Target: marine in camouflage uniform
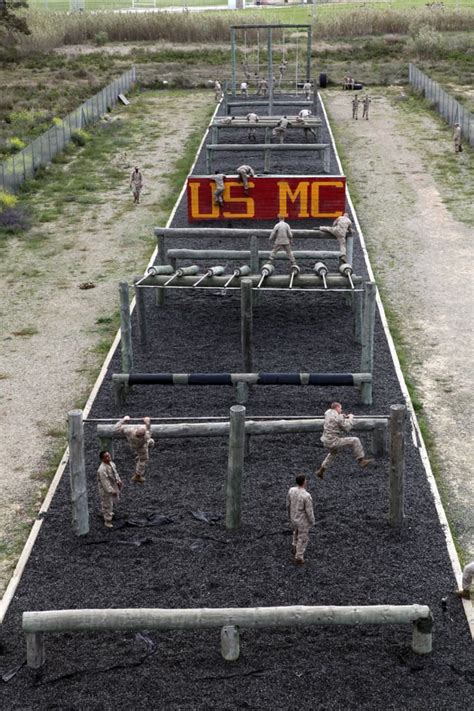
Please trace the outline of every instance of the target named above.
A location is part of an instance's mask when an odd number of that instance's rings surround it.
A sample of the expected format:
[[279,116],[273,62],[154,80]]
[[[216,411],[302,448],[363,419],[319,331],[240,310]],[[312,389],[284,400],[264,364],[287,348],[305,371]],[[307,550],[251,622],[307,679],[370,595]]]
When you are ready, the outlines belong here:
[[360,101],[357,95],[352,99],[352,118],[356,120],[358,120],[358,113]]
[[305,98],[310,101],[311,95],[312,86],[310,82],[305,82],[303,85],[303,90],[305,94]]
[[260,121],[258,116],[255,112],[251,112],[247,114],[246,119],[249,123],[248,138],[249,141],[256,141],[256,134],[255,125]]
[[292,265],[296,265],[295,258],[291,248],[293,237],[291,230],[284,218],[279,216],[279,222],[274,227],[270,235],[269,240],[272,246],[272,250],[269,259],[272,264],[278,251],[285,251]]
[[283,144],[287,128],[289,124],[289,121],[286,116],[283,116],[278,122],[272,132],[273,137],[278,138],[280,144]]
[[248,178],[255,177],[255,171],[251,166],[247,165],[242,165],[235,169],[242,183],[243,183],[244,193],[247,193],[249,187]]
[[136,456],[135,472],[131,480],[140,483],[144,483],[146,467],[149,461],[149,449],[153,447],[155,443],[151,437],[150,424],[150,417],[144,417],[144,425],[134,426],[126,426],[131,417],[125,416],[116,423],[113,430],[123,432],[130,447]]
[[226,176],[222,172],[216,171],[214,176],[214,180],[216,185],[216,189],[213,195],[215,204],[223,205],[224,203],[223,199],[223,195],[225,187],[224,181]]
[[220,101],[223,95],[222,86],[221,84],[217,79],[214,83],[215,99],[216,101]]
[[97,471],[97,479],[99,492],[101,512],[104,519],[104,523],[107,528],[112,528],[113,509],[114,502],[118,500],[122,487],[122,482],[109,452],[104,450],[99,454],[101,463]]
[[326,470],[331,466],[339,451],[349,448],[352,449],[353,455],[357,460],[362,469],[373,463],[374,459],[366,459],[362,445],[358,437],[343,437],[342,435],[348,432],[352,429],[354,422],[352,414],[344,415],[342,412],[342,405],[337,402],[333,402],[330,407],[325,413],[325,420],[321,440],[323,444],[330,451],[321,466],[316,472],[316,476],[322,479]]
[[337,238],[339,249],[341,253],[340,261],[345,263],[346,253],[346,241],[347,235],[352,231],[352,223],[346,212],[343,215],[335,219],[332,226],[320,226],[319,231],[328,233]]
[[462,152],[462,137],[460,125],[461,124],[457,123],[454,126],[453,135],[454,149],[456,153],[461,152]]
[[130,188],[131,188],[134,200],[134,203],[139,204],[140,194],[142,189],[143,181],[142,175],[138,167],[135,167],[131,175],[130,182]]
[[369,117],[369,109],[371,101],[371,100],[367,94],[363,99],[362,102],[363,110],[362,119],[364,119],[364,117],[367,121]]
[[455,592],[460,597],[466,599],[470,599],[470,590],[472,585],[474,581],[474,560],[466,565],[463,570],[462,579],[462,589]]
[[314,130],[310,127],[305,125],[312,114],[311,110],[307,109],[301,109],[296,119],[296,123],[303,125],[304,129],[304,135],[306,143],[309,139],[309,134],[312,134],[316,139],[316,134]]
[[315,519],[312,498],[310,494],[307,490],[307,478],[303,475],[296,476],[296,486],[290,488],[287,497],[287,508],[290,521],[293,528],[292,549],[296,564],[304,564],[304,554],[309,541],[309,529],[315,525]]

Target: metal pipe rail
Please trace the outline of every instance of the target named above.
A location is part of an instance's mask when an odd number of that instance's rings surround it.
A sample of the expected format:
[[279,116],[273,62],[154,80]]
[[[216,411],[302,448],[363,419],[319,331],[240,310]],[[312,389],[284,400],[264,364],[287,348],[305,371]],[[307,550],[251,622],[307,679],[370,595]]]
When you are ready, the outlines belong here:
[[136,385],[224,385],[231,386],[241,382],[253,385],[290,385],[313,386],[359,386],[362,382],[372,382],[372,373],[305,373],[301,372],[289,373],[272,373],[268,372],[254,373],[131,373],[112,374],[112,380],[116,383],[121,383],[130,387]]
[[89,609],[29,611],[23,613],[22,624],[26,639],[27,666],[36,670],[46,664],[44,633],[152,630],[194,630],[221,628],[221,652],[226,660],[237,660],[240,651],[239,628],[288,627],[304,627],[316,625],[413,624],[412,650],[420,655],[432,652],[432,631],[433,619],[428,605],[409,605],[331,606],[289,606],[246,608],[207,608],[161,609],[157,608],[119,609]]
[[212,155],[216,152],[233,152],[246,153],[260,151],[264,153],[264,173],[271,173],[270,164],[270,157],[273,152],[317,152],[322,153],[323,159],[323,172],[329,175],[330,169],[330,144],[307,143],[299,144],[273,144],[269,143],[259,144],[254,144],[210,144],[206,145],[206,168],[209,173],[213,173],[213,164]]
[[[353,292],[348,279],[342,276],[330,275],[326,276],[327,290],[324,285],[323,279],[319,276],[307,274],[299,274],[294,282],[297,287],[290,290],[292,291],[316,289],[329,292],[334,289]],[[193,288],[200,275],[178,277],[174,280],[172,285],[165,286],[165,282],[170,278],[166,275],[150,275],[143,279],[137,289],[145,287],[177,288],[182,287]],[[289,290],[291,275],[272,275],[267,277],[261,291],[271,289],[282,290]],[[205,289],[214,288],[223,289],[230,275],[208,277],[199,287]],[[259,273],[245,277],[252,281],[252,288],[256,288],[261,278]],[[362,278],[352,276],[352,280],[355,285],[362,285]],[[227,287],[231,290],[235,287]]]

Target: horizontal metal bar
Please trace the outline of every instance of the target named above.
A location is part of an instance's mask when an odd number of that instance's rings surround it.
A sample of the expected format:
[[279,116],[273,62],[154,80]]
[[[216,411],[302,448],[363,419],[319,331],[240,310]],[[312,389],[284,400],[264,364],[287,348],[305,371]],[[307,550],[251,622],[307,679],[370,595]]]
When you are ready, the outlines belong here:
[[[325,287],[321,277],[311,274],[298,274],[295,279],[295,283],[298,288],[312,288]],[[276,275],[274,274],[265,278],[265,287],[286,288],[289,286],[290,275]],[[350,289],[348,278],[332,274],[327,274],[326,279],[327,287],[338,287]],[[202,288],[210,288],[214,287],[223,288],[230,275],[223,275],[219,276],[208,277],[202,284]],[[146,286],[163,286],[168,279],[167,275],[149,275],[139,288]],[[179,286],[184,287],[189,286],[193,286],[200,276],[198,275],[178,277],[173,282],[174,287]],[[252,286],[256,287],[261,278],[261,274],[252,274],[244,278],[252,280]],[[352,279],[355,284],[361,284],[363,280],[357,276],[352,276]]]

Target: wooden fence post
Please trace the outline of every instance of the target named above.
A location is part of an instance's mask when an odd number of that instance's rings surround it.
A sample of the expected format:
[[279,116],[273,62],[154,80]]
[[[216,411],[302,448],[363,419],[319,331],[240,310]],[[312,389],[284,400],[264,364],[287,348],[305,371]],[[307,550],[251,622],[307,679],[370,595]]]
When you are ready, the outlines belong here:
[[140,346],[146,346],[147,342],[147,332],[146,313],[145,296],[144,289],[137,286],[137,282],[142,278],[139,276],[134,276],[134,287],[136,303],[136,309],[138,330]]
[[430,612],[429,618],[421,618],[413,623],[412,644],[412,650],[418,654],[427,654],[432,652],[432,638],[433,618]]
[[126,373],[130,373],[133,367],[133,356],[131,332],[130,304],[129,301],[129,288],[127,282],[120,282],[119,286],[120,300],[121,339],[121,355],[122,371]]
[[74,532],[78,535],[86,535],[89,531],[89,520],[86,473],[85,468],[83,414],[81,410],[73,410],[68,413],[69,429],[68,435],[69,441],[69,458],[71,491],[72,511],[72,523]]
[[221,628],[221,653],[223,658],[227,661],[235,661],[239,658],[240,652],[240,640],[239,629],[235,626],[229,625]]
[[32,669],[39,669],[44,665],[45,661],[44,632],[28,632],[25,634],[26,640],[26,652],[27,666]]
[[[166,239],[164,235],[159,235],[157,241],[157,264],[164,265],[168,263],[167,257],[166,244]],[[156,306],[162,306],[165,302],[165,288],[157,288],[156,293]]]
[[243,278],[240,283],[241,285],[241,343],[243,368],[244,372],[253,372],[253,303],[252,280],[249,278]]
[[[361,372],[373,373],[374,337],[376,294],[376,285],[372,282],[364,282],[364,302],[361,339],[362,343],[361,362]],[[363,404],[372,404],[372,392],[373,382],[361,384],[361,399]]]
[[230,408],[229,454],[228,452],[228,467],[226,489],[226,513],[225,524],[227,529],[236,529],[240,527],[241,521],[241,500],[242,480],[244,468],[245,434],[245,418],[246,408],[241,405],[235,405]]
[[363,308],[363,296],[362,292],[358,291],[353,294],[353,298],[352,303],[354,320],[353,323],[353,331],[354,339],[357,344],[361,345],[362,341],[362,330]]
[[406,409],[405,405],[398,404],[390,406],[390,475],[389,484],[390,498],[389,521],[391,527],[400,528],[403,522],[404,516],[404,461],[405,439],[405,421]]

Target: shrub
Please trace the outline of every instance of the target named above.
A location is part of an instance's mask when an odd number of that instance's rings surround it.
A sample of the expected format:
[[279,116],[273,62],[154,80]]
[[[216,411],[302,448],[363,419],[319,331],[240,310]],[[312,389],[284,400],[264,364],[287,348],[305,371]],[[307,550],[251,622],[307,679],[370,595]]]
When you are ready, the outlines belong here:
[[7,192],[0,191],[0,212],[6,209],[15,207],[18,199],[17,197]]
[[82,129],[75,129],[71,134],[71,140],[78,146],[85,146],[87,142],[92,138],[89,133]]
[[54,125],[59,127],[62,126],[63,122],[61,118],[57,117],[54,117],[52,120],[52,122]]
[[25,148],[26,143],[20,139],[16,137],[12,137],[7,140],[7,148],[8,152],[12,154],[17,153]]
[[6,234],[16,234],[28,230],[31,226],[31,219],[27,212],[22,207],[10,207],[0,212],[0,231]]
[[444,38],[441,33],[430,27],[422,25],[412,39],[411,44],[412,50],[420,57],[428,59],[439,59],[445,56],[446,52],[446,44]]
[[103,46],[109,41],[108,34],[106,31],[100,31],[95,35],[94,40],[95,44],[98,46]]

